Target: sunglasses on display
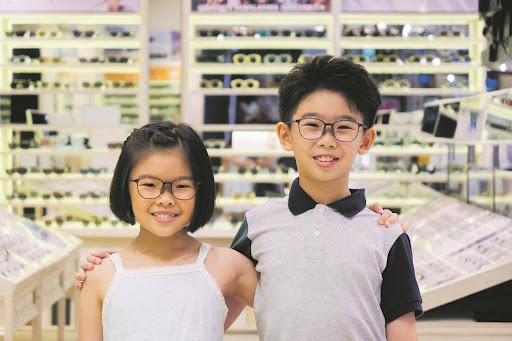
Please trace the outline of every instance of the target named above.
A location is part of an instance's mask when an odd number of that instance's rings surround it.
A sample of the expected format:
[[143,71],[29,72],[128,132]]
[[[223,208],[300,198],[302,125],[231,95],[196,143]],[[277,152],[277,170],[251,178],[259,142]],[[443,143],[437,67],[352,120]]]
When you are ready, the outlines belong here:
[[446,82],[442,84],[441,83],[441,88],[452,88],[463,89],[468,87],[468,85],[462,81],[456,81],[452,82]]
[[59,89],[68,89],[72,86],[69,84],[58,81],[53,82],[41,81],[34,81],[26,79],[18,79],[12,81],[10,85],[11,89],[46,89],[50,88]]
[[79,198],[83,200],[89,198],[94,199],[98,199],[107,197],[107,193],[105,192],[100,192],[98,193],[91,191],[88,192],[79,194]]
[[17,31],[6,31],[5,34],[6,37],[26,37],[30,36],[30,32],[26,30],[21,30]]
[[461,31],[459,30],[440,30],[439,32],[435,33],[435,36],[438,37],[462,37],[463,35]]
[[234,79],[230,82],[231,88],[236,89],[254,89],[259,88],[259,81],[254,79],[242,79],[236,78],[238,79]]
[[238,53],[232,56],[233,63],[237,64],[241,63],[248,64],[257,64],[261,63],[262,59],[262,57],[258,54],[251,54],[247,55],[239,53]]
[[109,83],[112,88],[133,88],[137,87],[136,83],[135,83],[131,81],[110,81],[110,83]]
[[382,54],[377,54],[372,58],[372,62],[381,63],[401,63],[402,61],[397,54],[384,55]]
[[43,174],[48,175],[53,174],[51,173],[58,175],[70,172],[70,170],[67,166],[66,168],[60,167],[53,167],[51,168],[46,168],[42,169]]
[[108,169],[106,168],[83,168],[79,170],[82,175],[92,174],[93,175],[97,175],[108,172]]
[[263,62],[266,63],[292,63],[293,59],[291,55],[289,54],[266,54],[264,57]]
[[104,57],[92,57],[88,58],[84,57],[79,57],[78,59],[80,63],[105,63],[106,61]]
[[387,79],[389,80],[385,80],[379,83],[379,87],[386,88],[410,88],[411,86],[410,82],[408,80],[404,79],[394,80],[396,79]]
[[68,198],[72,196],[72,193],[68,191],[64,192],[60,192],[57,191],[50,193],[45,193],[40,196],[45,200],[50,200],[52,197],[58,200],[60,200],[66,197]]
[[131,38],[135,37],[135,33],[131,31],[112,31],[108,33],[111,37],[120,38]]
[[16,55],[18,56],[13,56],[8,58],[8,62],[10,63],[17,64],[31,64],[32,60],[29,56],[23,55]]
[[221,88],[223,87],[223,83],[222,80],[215,79],[209,80],[204,79],[200,81],[199,86],[201,88]]
[[325,28],[292,30],[288,29],[284,29],[280,30],[276,29],[254,29],[243,26],[232,27],[231,30],[214,29],[210,30],[206,29],[198,29],[197,34],[201,37],[216,37],[223,36],[227,37],[231,36],[238,37],[273,37],[271,38],[280,37],[326,37],[326,32]]
[[96,36],[96,34],[94,30],[87,30],[83,31],[77,30],[73,30],[72,32],[74,37],[77,38],[91,38]]
[[354,55],[350,54],[346,54],[342,56],[343,58],[351,61],[355,63],[366,63],[370,61],[370,58],[362,54],[358,54]]
[[232,194],[232,198],[238,200],[244,199],[246,200],[250,200],[256,198],[256,194],[255,192],[251,192],[245,193],[236,192]]
[[133,63],[133,59],[128,57],[122,56],[108,56],[107,59],[109,63],[120,63],[131,64]]
[[62,32],[61,31],[43,30],[38,30],[36,31],[30,31],[30,37],[41,38],[58,38],[62,36]]
[[24,167],[15,167],[17,168],[6,169],[5,171],[7,175],[12,175],[16,173],[17,173],[20,175],[26,175],[29,170],[28,168]]
[[107,143],[108,150],[109,149],[121,149],[123,145],[123,142],[111,142]]
[[29,193],[24,192],[20,192],[8,195],[5,197],[9,200],[13,200],[17,199],[21,200],[25,200],[28,198],[34,198],[38,196],[38,193],[34,191],[30,191]]

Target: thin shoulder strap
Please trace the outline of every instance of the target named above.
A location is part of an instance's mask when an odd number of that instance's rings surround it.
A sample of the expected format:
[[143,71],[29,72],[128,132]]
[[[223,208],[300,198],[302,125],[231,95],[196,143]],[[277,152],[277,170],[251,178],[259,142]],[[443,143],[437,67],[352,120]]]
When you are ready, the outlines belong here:
[[110,258],[113,263],[117,273],[123,272],[124,270],[124,268],[119,253],[115,253],[110,255]]
[[196,261],[196,264],[203,264],[211,248],[211,245],[206,243],[202,243],[200,248],[199,250],[199,254]]

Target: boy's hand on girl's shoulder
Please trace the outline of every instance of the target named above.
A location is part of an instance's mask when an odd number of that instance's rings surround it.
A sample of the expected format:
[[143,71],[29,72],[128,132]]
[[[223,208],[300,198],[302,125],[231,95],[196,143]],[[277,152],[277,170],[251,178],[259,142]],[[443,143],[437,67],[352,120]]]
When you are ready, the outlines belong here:
[[101,251],[96,252],[91,252],[87,257],[87,261],[82,263],[80,266],[84,273],[76,273],[74,278],[78,281],[75,285],[75,290],[81,290],[83,286],[83,282],[88,278],[86,272],[94,269],[94,265],[98,265],[101,264],[101,260],[106,258],[114,252]]
[[386,227],[390,227],[391,226],[395,223],[397,222],[401,225],[404,232],[406,234],[409,228],[409,223],[405,221],[403,222],[399,222],[398,219],[398,214],[394,213],[388,209],[383,209],[381,205],[377,202],[376,202],[369,206],[368,207],[369,209],[381,215],[381,216],[378,221],[378,224],[383,225]]

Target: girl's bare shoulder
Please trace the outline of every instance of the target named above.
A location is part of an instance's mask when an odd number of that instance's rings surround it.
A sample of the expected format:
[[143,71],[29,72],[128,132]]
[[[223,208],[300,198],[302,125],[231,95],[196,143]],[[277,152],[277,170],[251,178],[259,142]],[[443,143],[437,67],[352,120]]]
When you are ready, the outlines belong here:
[[112,280],[114,276],[116,271],[113,263],[109,256],[108,258],[102,259],[101,264],[95,265],[94,266],[93,270],[87,272],[87,279],[84,283],[84,287],[87,286],[93,287],[97,289],[101,297],[105,293]]

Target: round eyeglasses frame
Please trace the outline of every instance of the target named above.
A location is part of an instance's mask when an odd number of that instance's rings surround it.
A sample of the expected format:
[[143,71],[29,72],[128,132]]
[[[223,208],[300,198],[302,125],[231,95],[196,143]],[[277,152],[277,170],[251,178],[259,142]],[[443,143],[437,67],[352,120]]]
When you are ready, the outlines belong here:
[[[189,177],[181,177],[167,182],[155,177],[143,177],[136,179],[128,180],[128,182],[133,182],[137,184],[137,191],[140,197],[144,199],[156,199],[160,197],[163,193],[165,189],[165,185],[168,184],[170,185],[169,188],[170,193],[178,200],[190,200],[194,198],[196,196],[198,187],[201,183],[196,181],[193,179]],[[144,179],[153,179],[158,180],[162,182],[162,185],[160,189],[160,193],[158,196],[150,198],[145,197],[141,194],[139,190],[139,186],[138,182]],[[191,180],[193,181],[195,185],[194,194],[193,196],[187,199],[178,198],[173,192],[173,183],[180,180]]]
[[[340,142],[352,142],[358,137],[361,126],[364,130],[369,128],[366,125],[352,120],[342,119],[331,123],[327,123],[320,119],[311,117],[306,117],[308,118],[303,118],[290,121],[285,124],[290,126],[293,122],[298,124],[299,135],[300,133],[301,137],[307,140],[317,140],[321,138],[325,133],[327,126],[331,126],[331,132],[335,139]],[[343,121],[347,122],[351,122],[357,124],[358,128],[357,132],[353,139],[349,140],[341,140],[336,137],[334,129],[334,125],[338,123]],[[322,123],[323,127],[322,132],[318,138],[307,138],[302,135],[300,128],[300,122],[307,119],[312,120],[310,119],[316,120]]]

